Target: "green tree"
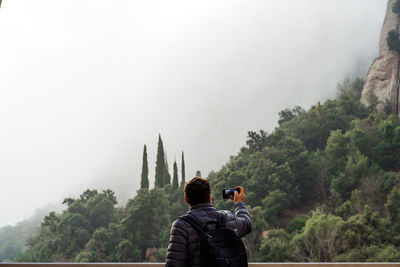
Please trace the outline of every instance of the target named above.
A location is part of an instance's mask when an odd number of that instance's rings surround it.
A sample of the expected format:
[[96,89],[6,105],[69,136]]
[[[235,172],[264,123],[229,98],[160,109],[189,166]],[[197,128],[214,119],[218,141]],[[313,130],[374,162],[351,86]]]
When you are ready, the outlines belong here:
[[165,188],[167,195],[168,201],[170,204],[169,211],[171,222],[171,223],[176,219],[183,214],[187,212],[188,208],[188,207],[184,199],[184,195],[183,188],[180,187],[176,188],[172,187],[174,186],[166,186]]
[[140,251],[140,261],[145,259],[146,250],[149,248],[154,248],[167,247],[168,243],[170,226],[167,222],[170,222],[170,205],[165,189],[156,187],[148,191],[146,190],[140,190],[135,198],[128,201],[125,212],[125,217],[121,220],[122,234],[123,238],[127,239],[137,246]]
[[386,220],[379,218],[377,213],[372,210],[369,205],[365,205],[362,212],[351,217],[343,224],[341,236],[341,242],[336,249],[341,253],[347,253],[353,250],[358,250],[368,257],[365,258],[372,258],[375,256],[368,252],[368,247],[381,245],[391,243],[393,239],[389,225]]
[[289,202],[287,194],[277,189],[271,192],[270,192],[268,196],[262,201],[263,206],[265,210],[265,219],[267,223],[271,226],[276,227],[278,223],[278,216],[282,216],[283,212],[285,212],[289,206]]
[[337,170],[337,169],[341,167],[343,162],[346,158],[346,156],[349,152],[348,144],[349,142],[346,137],[345,138],[341,130],[332,130],[329,137],[327,141],[327,144],[325,150],[325,154],[333,168]]
[[342,102],[329,100],[322,105],[319,103],[311,108],[308,112],[303,113],[287,122],[282,125],[282,129],[290,136],[294,136],[301,140],[306,148],[310,150],[314,150],[318,149],[323,150],[325,147],[326,141],[330,135],[330,131],[338,129],[344,131],[348,129],[351,121],[352,114],[348,114],[342,105]]
[[37,210],[34,215],[30,218],[16,224],[12,226],[8,225],[0,228],[0,262],[4,262],[11,261],[19,254],[27,249],[26,245],[26,241],[32,236],[38,234],[38,229],[42,221],[44,216],[49,213],[46,208],[41,210]]
[[164,153],[163,142],[161,138],[161,135],[159,135],[158,145],[157,154],[156,164],[155,171],[155,187],[163,187],[165,183],[165,179],[166,180],[164,176],[165,174],[165,157]]
[[91,238],[87,243],[84,248],[76,258],[76,261],[81,262],[129,262],[138,261],[139,259],[140,252],[136,246],[130,241],[126,239],[121,238],[122,234],[120,230],[120,225],[112,223],[107,227],[101,227],[96,230],[93,234]]
[[113,254],[116,252],[114,251],[118,244],[118,233],[111,231],[105,227],[100,227],[94,232],[92,237],[87,243],[84,250],[76,257],[76,261],[87,262],[110,262],[114,261]]
[[353,81],[349,79],[344,80],[343,82],[338,84],[337,88],[338,92],[337,98],[342,101],[346,101],[348,103],[353,103],[360,100],[361,95],[364,85],[364,80],[359,78],[358,78]]
[[300,214],[293,218],[289,223],[287,227],[288,232],[291,233],[300,232],[303,228],[304,227],[306,222],[308,218],[307,216],[303,215]]
[[386,41],[389,48],[389,50],[399,52],[400,50],[400,46],[399,33],[395,30],[391,30],[388,34]]
[[165,161],[164,176],[165,182],[164,180],[164,185],[169,184],[171,184],[171,176],[169,170],[169,166],[168,161],[166,155],[165,157]]
[[141,188],[144,189],[148,189],[149,187],[148,170],[147,150],[147,149],[146,145],[144,145],[143,156],[142,166],[141,181]]
[[267,228],[267,224],[265,221],[263,208],[259,206],[258,206],[251,209],[252,231],[246,236],[242,239],[246,247],[248,253],[248,257],[249,261],[255,261],[257,260],[257,256],[260,245],[263,239],[263,234],[266,230]]
[[342,217],[343,219],[347,219],[356,214],[357,212],[354,207],[351,201],[349,200],[347,200],[337,208],[335,210],[335,215]]
[[179,188],[178,187],[179,182],[178,181],[178,170],[176,161],[175,159],[173,166],[173,180],[172,187],[175,189]]
[[370,259],[371,262],[399,262],[400,260],[400,253],[399,249],[392,245],[388,245],[387,247],[381,248],[378,249],[375,257]]
[[107,227],[111,222],[115,222],[116,220],[114,207],[113,207],[116,203],[115,204],[110,200],[106,198],[100,194],[88,199],[87,204],[87,218],[90,222],[93,228],[96,229],[100,227]]
[[388,197],[387,204],[386,202],[385,207],[388,213],[388,216],[393,225],[396,230],[400,232],[400,189],[398,188],[393,188]]
[[260,151],[266,146],[267,142],[267,134],[265,131],[261,130],[258,133],[254,131],[249,131],[248,134],[246,143],[251,151]]
[[333,178],[331,187],[342,196],[344,196],[345,199],[349,197],[351,192],[359,186],[362,182],[363,178],[369,174],[374,172],[373,166],[369,163],[368,158],[363,155],[357,150],[354,154],[350,154],[347,156],[347,160],[344,171],[339,173]]
[[21,255],[20,260],[37,262],[62,261],[67,262],[76,260],[76,256],[83,250],[95,231],[100,228],[107,228],[110,223],[117,222],[114,206],[117,202],[113,191],[109,190],[104,190],[100,193],[96,190],[85,190],[79,199],[68,198],[63,201],[68,207],[62,214],[58,215],[52,212],[44,218],[38,234],[29,239],[27,251]]
[[371,112],[373,112],[377,107],[380,102],[379,99],[373,91],[369,91],[367,94],[368,110]]
[[291,242],[292,251],[295,261],[310,261],[325,262],[330,261],[339,254],[340,254],[342,246],[342,231],[344,224],[344,222],[342,218],[332,215],[323,213],[320,211],[316,211],[306,223],[301,233],[295,235]]
[[267,238],[262,242],[260,250],[260,255],[259,260],[263,262],[281,262],[290,261],[291,252],[290,247],[290,238],[286,231],[282,229],[278,229],[276,230],[272,230],[268,231]]
[[295,108],[291,109],[287,109],[283,110],[278,113],[279,117],[278,124],[281,125],[286,122],[287,122],[304,113],[305,111],[301,107],[297,106]]
[[185,162],[184,153],[182,150],[181,163],[181,185],[182,189],[185,183]]
[[400,1],[398,0],[396,0],[393,5],[392,8],[393,13],[398,14],[396,15],[400,16]]
[[386,170],[396,170],[396,171],[400,169],[400,122],[398,116],[392,115],[387,118],[389,119],[383,120],[380,124],[380,129],[382,138],[378,145],[376,146],[375,151],[376,160],[381,167]]
[[130,241],[126,239],[121,239],[116,249],[115,256],[116,260],[120,262],[135,262],[139,261],[140,254],[140,250]]

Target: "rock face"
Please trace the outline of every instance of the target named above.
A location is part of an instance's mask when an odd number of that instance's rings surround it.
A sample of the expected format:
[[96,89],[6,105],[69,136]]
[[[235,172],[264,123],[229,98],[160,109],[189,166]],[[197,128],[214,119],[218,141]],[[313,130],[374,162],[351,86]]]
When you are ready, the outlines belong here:
[[398,99],[399,77],[399,62],[400,58],[398,53],[394,51],[389,51],[385,52],[375,60],[369,70],[362,93],[361,98],[361,102],[366,105],[368,105],[368,93],[371,91],[377,96],[380,101],[377,107],[379,110],[383,110],[385,101],[391,106],[392,112],[398,114]]
[[385,105],[389,105],[392,113],[399,115],[399,85],[400,87],[399,67],[400,57],[398,53],[394,51],[389,51],[386,40],[388,34],[391,30],[395,30],[400,33],[400,20],[398,16],[392,12],[392,7],[396,0],[389,0],[388,2],[386,16],[381,31],[379,47],[379,56],[371,66],[366,77],[364,87],[361,96],[361,102],[366,105],[368,105],[368,95],[370,91],[375,94],[380,102],[377,107],[378,110],[384,110]]

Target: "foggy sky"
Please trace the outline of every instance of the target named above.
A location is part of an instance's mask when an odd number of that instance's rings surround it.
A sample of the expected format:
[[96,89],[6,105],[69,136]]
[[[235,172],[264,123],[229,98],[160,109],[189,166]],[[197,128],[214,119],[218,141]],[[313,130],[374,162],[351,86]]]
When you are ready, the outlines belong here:
[[76,197],[88,188],[110,188],[115,191],[121,203],[134,195],[139,186],[143,145],[148,144],[150,186],[154,185],[154,173],[158,134],[162,136],[171,170],[175,157],[180,168],[180,152],[185,151],[187,178],[191,178],[199,169],[205,177],[211,170],[217,170],[245,145],[247,131],[263,129],[271,132],[277,124],[278,111],[297,105],[307,108],[311,105],[335,96],[337,83],[348,77],[363,76],[378,52],[378,38],[386,7],[386,0],[269,0],[239,1],[231,0],[175,1],[154,0],[150,1],[60,0],[4,0],[0,13],[0,226],[14,223],[33,214],[34,210],[50,203],[60,203],[65,197]]

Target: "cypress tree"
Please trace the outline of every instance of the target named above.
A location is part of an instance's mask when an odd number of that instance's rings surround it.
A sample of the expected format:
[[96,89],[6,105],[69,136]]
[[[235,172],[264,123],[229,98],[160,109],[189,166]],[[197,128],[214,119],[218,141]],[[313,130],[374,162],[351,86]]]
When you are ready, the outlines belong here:
[[181,186],[184,187],[185,181],[185,166],[184,153],[182,150],[182,155],[181,170],[181,178],[182,176],[181,180],[182,178],[181,182]]
[[157,154],[156,164],[155,171],[155,187],[163,187],[165,179],[164,180],[165,166],[165,158],[164,154],[163,143],[161,137],[161,135],[159,135],[158,145]]
[[177,164],[175,159],[173,166],[173,180],[172,187],[175,189],[179,188],[178,187],[178,169]]
[[146,145],[144,145],[143,156],[142,168],[141,179],[141,189],[148,189],[149,187],[148,170],[147,150],[147,149]]
[[171,176],[169,172],[169,166],[168,161],[166,155],[165,157],[165,161],[164,176],[164,185],[167,184],[171,184]]

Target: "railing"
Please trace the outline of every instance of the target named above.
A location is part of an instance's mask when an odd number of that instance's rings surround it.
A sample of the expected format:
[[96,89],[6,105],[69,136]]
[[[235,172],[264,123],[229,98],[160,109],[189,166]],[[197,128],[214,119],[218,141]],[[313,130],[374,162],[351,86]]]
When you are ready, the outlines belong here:
[[[163,263],[0,263],[0,267],[37,267],[41,266],[48,267],[163,267],[166,265]],[[249,263],[249,267],[400,267],[400,263]]]

